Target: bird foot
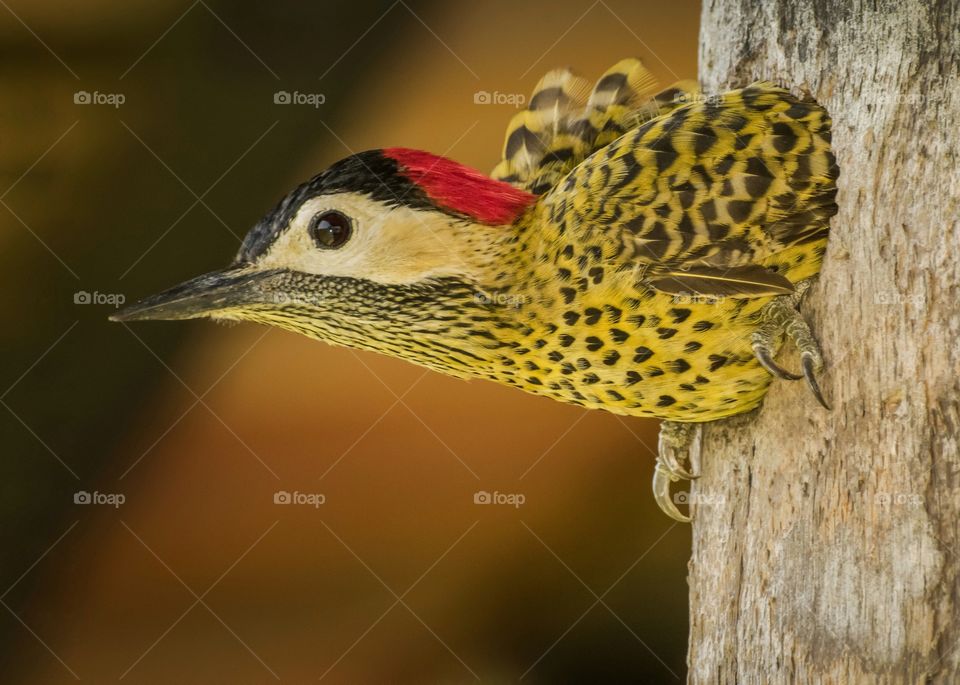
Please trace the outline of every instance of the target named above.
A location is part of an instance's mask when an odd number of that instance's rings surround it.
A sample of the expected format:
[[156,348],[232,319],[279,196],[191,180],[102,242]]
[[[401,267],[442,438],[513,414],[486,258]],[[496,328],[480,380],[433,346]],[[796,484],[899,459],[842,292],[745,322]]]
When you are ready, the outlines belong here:
[[[675,520],[686,523],[691,521],[691,518],[681,513],[675,504],[684,501],[683,493],[679,493],[675,496],[671,496],[671,484],[683,480],[692,480],[698,477],[692,470],[691,449],[694,439],[702,435],[700,424],[663,421],[661,425],[658,444],[658,456],[653,479],[653,489],[655,501],[664,513]],[[683,464],[691,464],[691,468],[686,468]]]
[[[751,340],[753,350],[760,364],[772,375],[785,380],[797,380],[803,378],[820,404],[829,410],[831,408],[824,398],[816,376],[823,370],[823,361],[819,346],[803,316],[797,309],[802,298],[811,285],[812,279],[808,279],[797,284],[795,292],[789,295],[779,296],[766,305],[760,312],[761,321]],[[773,361],[773,356],[780,340],[785,335],[790,338],[800,352],[802,375],[793,373],[783,368]]]

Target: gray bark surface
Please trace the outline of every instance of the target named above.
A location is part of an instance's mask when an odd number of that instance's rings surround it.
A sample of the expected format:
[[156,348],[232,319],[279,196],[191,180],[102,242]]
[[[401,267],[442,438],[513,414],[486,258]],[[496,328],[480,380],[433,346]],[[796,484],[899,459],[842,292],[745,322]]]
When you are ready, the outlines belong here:
[[[815,97],[833,116],[833,142],[841,172],[836,216],[821,277],[801,307],[823,347],[827,369],[821,381],[833,411],[822,410],[802,382],[775,381],[758,416],[744,425],[711,424],[704,430],[700,479],[694,485],[693,551],[689,574],[691,619],[688,680],[693,683],[873,683],[960,682],[960,529],[960,380],[960,75],[960,7],[953,1],[761,2],[754,0],[705,0],[701,27],[700,77],[707,94],[768,78]],[[777,358],[783,366],[798,368],[797,352],[787,344]]]

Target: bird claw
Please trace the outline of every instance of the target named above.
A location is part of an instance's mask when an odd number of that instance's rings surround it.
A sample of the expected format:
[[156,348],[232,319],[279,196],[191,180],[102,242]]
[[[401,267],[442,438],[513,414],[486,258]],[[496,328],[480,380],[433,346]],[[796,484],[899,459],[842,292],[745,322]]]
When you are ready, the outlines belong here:
[[692,438],[691,424],[682,424],[670,422],[668,426],[661,427],[658,443],[658,464],[662,466],[664,470],[676,479],[692,480],[699,477],[681,464],[681,452],[686,453]]
[[784,380],[800,380],[803,376],[793,373],[785,369],[774,362],[772,350],[767,346],[756,343],[753,346],[754,354],[760,363],[768,372],[777,377]]
[[[803,378],[819,403],[826,408],[831,408],[824,398],[815,374],[823,369],[823,363],[819,347],[801,313],[796,309],[803,294],[808,290],[810,283],[809,279],[797,284],[796,291],[793,295],[780,296],[768,303],[761,312],[761,323],[752,336],[752,346],[755,356],[763,368],[776,377],[786,380],[798,380]],[[792,340],[800,352],[803,375],[798,375],[784,369],[773,361],[773,351],[784,333]]]
[[681,477],[671,473],[661,460],[658,458],[654,472],[653,485],[654,498],[660,508],[666,515],[675,520],[684,523],[689,523],[692,519],[679,511],[671,495],[670,487],[672,483],[681,480]]
[[699,434],[700,427],[695,424],[664,421],[661,425],[658,447],[658,456],[652,484],[655,501],[664,513],[672,519],[682,522],[690,522],[691,518],[681,513],[677,507],[675,498],[671,495],[671,484],[683,480],[689,481],[699,477],[692,468],[688,469],[682,464],[684,460],[689,461],[689,449],[695,435]]
[[822,361],[819,355],[808,350],[803,352],[801,356],[801,364],[807,384],[818,401],[825,409],[830,410],[831,407],[824,398],[815,375],[822,367]]

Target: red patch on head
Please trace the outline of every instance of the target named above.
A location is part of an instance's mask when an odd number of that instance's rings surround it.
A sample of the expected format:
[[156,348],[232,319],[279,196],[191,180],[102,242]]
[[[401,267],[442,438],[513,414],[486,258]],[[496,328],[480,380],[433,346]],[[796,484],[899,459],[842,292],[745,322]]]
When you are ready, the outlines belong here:
[[522,211],[536,200],[536,196],[505,183],[491,178],[476,170],[449,159],[426,152],[404,148],[389,148],[382,150],[383,154],[397,162],[403,175],[422,189],[431,200],[439,206],[471,217],[478,222],[491,225],[500,225],[512,223]]

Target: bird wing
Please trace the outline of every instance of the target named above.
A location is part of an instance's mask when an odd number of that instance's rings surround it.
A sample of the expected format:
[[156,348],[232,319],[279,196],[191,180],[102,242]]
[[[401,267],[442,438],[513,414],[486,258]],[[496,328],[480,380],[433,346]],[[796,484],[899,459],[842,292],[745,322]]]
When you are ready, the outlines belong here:
[[554,186],[559,179],[594,152],[641,123],[668,111],[697,89],[694,82],[681,82],[655,96],[655,80],[638,59],[625,59],[610,68],[591,89],[590,83],[567,69],[557,69],[546,74],[534,89],[527,108],[517,113],[509,123],[503,148],[503,158],[491,174],[493,178],[507,182],[535,194],[542,194]]
[[837,167],[830,149],[830,119],[825,110],[813,102],[802,101],[770,83],[757,83],[743,89],[682,105],[631,130],[592,155],[563,177],[538,203],[541,225],[554,226],[559,240],[572,240],[584,257],[622,268],[642,268],[644,282],[662,292],[747,297],[791,292],[792,285],[785,275],[789,268],[771,257],[791,246],[825,240],[835,203]]

